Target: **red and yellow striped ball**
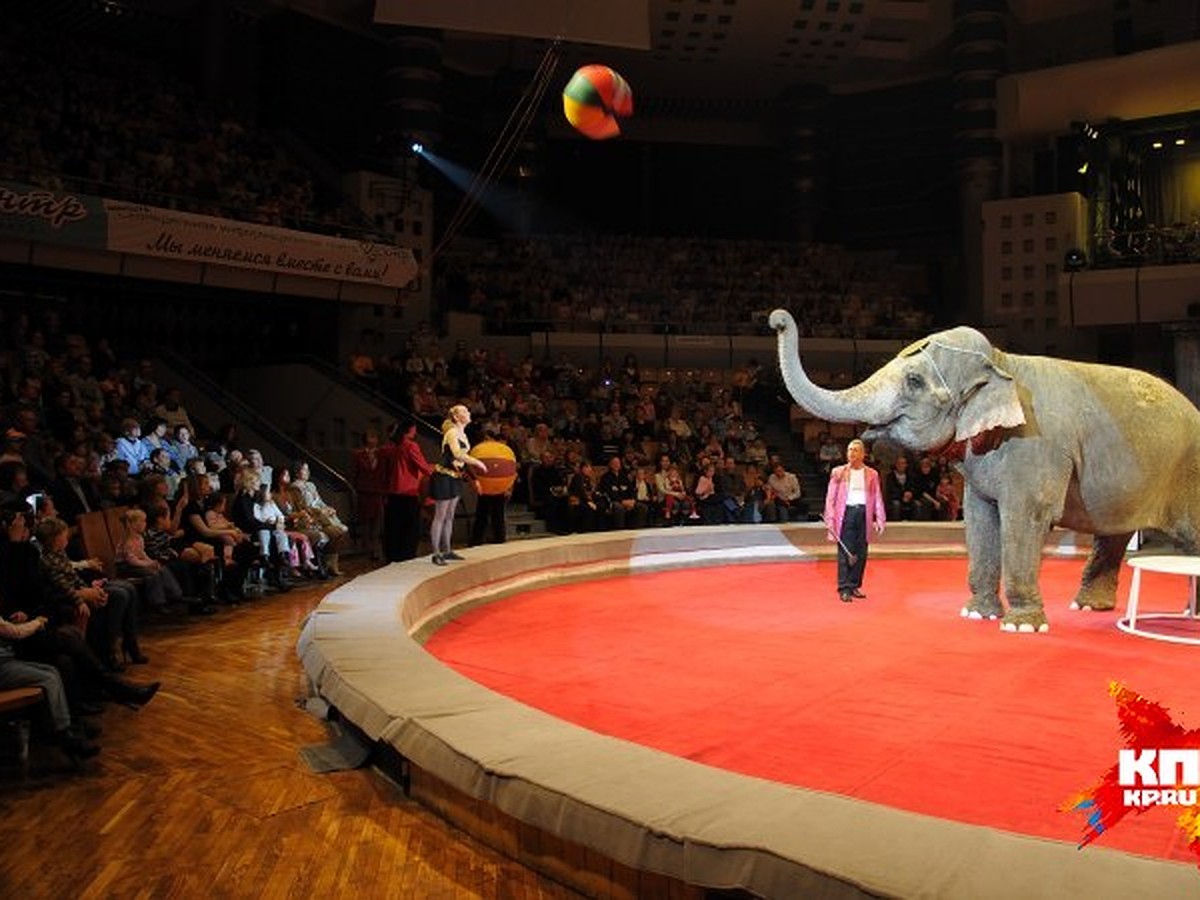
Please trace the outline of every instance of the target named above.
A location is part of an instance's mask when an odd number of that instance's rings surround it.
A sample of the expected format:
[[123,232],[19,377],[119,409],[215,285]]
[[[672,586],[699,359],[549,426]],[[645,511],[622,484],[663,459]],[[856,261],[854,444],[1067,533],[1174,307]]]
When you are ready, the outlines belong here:
[[517,476],[517,462],[514,452],[507,444],[492,440],[485,440],[472,447],[470,454],[487,465],[487,472],[474,471],[475,483],[480,494],[497,495],[504,494],[511,490]]
[[622,76],[607,66],[593,64],[582,67],[575,72],[563,91],[564,114],[568,122],[581,133],[590,138],[599,140],[613,137],[620,133],[617,118],[633,115],[633,101],[631,88]]

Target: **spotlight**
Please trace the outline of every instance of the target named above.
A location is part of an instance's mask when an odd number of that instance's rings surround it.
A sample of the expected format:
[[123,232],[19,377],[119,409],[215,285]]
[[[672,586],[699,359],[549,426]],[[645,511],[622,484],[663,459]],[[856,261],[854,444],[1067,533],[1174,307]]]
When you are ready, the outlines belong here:
[[1174,142],[1176,146],[1184,146],[1186,143],[1186,139],[1182,138],[1177,138]]
[[1151,145],[1153,149],[1163,149],[1163,142],[1160,140],[1154,140]]
[[415,141],[411,144],[410,148],[413,153],[419,155],[423,153],[425,148],[423,144],[419,141]]
[[1089,162],[1085,161],[1080,165],[1077,169],[1078,174],[1082,175],[1087,174],[1089,167]]
[[1083,270],[1087,267],[1087,260],[1086,255],[1081,249],[1073,248],[1066,252],[1064,259],[1064,270],[1068,272],[1075,272]]

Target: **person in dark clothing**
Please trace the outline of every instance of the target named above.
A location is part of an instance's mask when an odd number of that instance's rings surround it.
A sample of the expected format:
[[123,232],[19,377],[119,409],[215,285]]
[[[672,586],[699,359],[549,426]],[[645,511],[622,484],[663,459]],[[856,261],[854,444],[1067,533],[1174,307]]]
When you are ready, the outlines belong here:
[[532,468],[530,474],[530,485],[531,505],[535,514],[545,520],[547,529],[555,534],[564,534],[569,531],[567,494],[568,480],[567,471],[562,467],[553,451],[547,451],[542,454],[540,463]]
[[80,515],[100,508],[100,500],[93,483],[83,477],[85,460],[76,454],[63,452],[57,455],[54,462],[57,477],[48,487],[48,492],[54,501],[55,507],[60,517],[70,525],[75,525]]
[[597,493],[606,499],[608,526],[613,529],[640,528],[645,526],[647,510],[637,504],[635,482],[625,470],[620,456],[612,456],[609,460],[608,467],[601,477],[597,486]]
[[411,417],[397,422],[391,432],[391,444],[380,449],[381,462],[387,473],[383,529],[384,558],[389,562],[408,560],[416,557],[421,535],[421,498],[423,481],[429,477],[433,470],[416,440],[416,423]]

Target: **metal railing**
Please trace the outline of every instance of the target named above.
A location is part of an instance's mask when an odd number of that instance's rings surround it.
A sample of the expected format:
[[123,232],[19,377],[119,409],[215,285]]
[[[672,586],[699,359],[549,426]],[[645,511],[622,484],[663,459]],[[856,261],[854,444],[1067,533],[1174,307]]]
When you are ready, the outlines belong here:
[[1096,233],[1093,240],[1094,248],[1092,266],[1096,268],[1114,268],[1151,265],[1200,264],[1200,221],[1194,220],[1189,223],[1179,223],[1169,226],[1150,226],[1140,229],[1121,230],[1107,229]]
[[336,492],[346,494],[351,510],[357,509],[357,494],[351,482],[340,472],[307,447],[303,445],[196,367],[182,355],[168,347],[159,347],[157,353],[167,364],[186,377],[190,383],[206,393],[212,401],[224,409],[235,422],[245,424],[268,440],[276,449],[286,451],[288,459],[305,459],[315,479]]

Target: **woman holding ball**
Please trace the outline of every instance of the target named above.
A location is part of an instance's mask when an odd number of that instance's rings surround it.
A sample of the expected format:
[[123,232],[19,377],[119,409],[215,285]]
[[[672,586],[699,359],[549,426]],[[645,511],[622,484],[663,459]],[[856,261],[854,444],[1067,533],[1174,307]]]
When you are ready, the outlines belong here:
[[468,454],[470,447],[465,430],[471,419],[470,411],[465,405],[451,406],[442,425],[441,453],[430,481],[430,495],[436,503],[431,527],[432,561],[435,565],[446,565],[448,561],[464,559],[452,550],[452,535],[455,510],[463,491],[465,471],[468,464],[486,473],[486,464]]

